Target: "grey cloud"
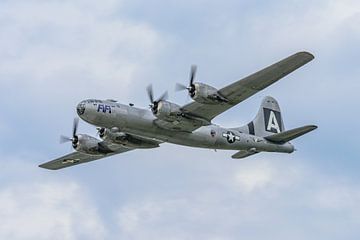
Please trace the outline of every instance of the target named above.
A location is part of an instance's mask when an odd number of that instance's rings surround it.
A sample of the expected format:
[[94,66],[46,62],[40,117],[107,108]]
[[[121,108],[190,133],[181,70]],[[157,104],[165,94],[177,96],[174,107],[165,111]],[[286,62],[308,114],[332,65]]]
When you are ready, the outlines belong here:
[[[144,239],[148,237],[159,239],[192,239],[196,238],[217,239],[238,239],[240,235],[244,238],[261,239],[270,236],[280,239],[304,239],[317,239],[321,238],[342,239],[345,234],[348,239],[356,239],[356,227],[359,222],[358,214],[359,208],[353,205],[359,198],[360,189],[358,184],[351,186],[346,185],[335,187],[334,182],[340,179],[333,179],[310,170],[302,164],[280,161],[271,158],[261,157],[263,159],[241,164],[232,169],[221,167],[216,175],[207,176],[204,182],[194,179],[191,187],[187,187],[185,191],[167,190],[173,195],[158,193],[125,203],[118,212],[119,235],[129,239]],[[213,182],[221,183],[214,186]],[[311,237],[306,233],[312,232]]]

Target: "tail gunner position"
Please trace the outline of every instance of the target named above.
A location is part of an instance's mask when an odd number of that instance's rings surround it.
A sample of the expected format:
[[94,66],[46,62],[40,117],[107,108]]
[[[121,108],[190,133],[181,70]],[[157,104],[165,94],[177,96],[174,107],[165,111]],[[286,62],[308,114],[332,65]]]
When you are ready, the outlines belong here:
[[55,170],[95,160],[136,149],[154,148],[159,147],[161,143],[165,142],[194,147],[214,149],[237,150],[231,158],[240,159],[261,152],[272,152],[293,153],[294,147],[290,141],[317,128],[313,124],[289,130],[285,130],[280,108],[278,103],[273,97],[265,97],[254,120],[246,125],[235,128],[225,128],[211,123],[212,119],[309,62],[315,57],[307,52],[300,52],[219,90],[211,86],[198,82],[194,82],[195,78],[196,68],[192,67],[188,87],[177,83],[177,90],[187,90],[190,96],[194,101],[183,106],[167,101],[167,92],[155,100],[151,85],[147,89],[151,104],[149,110],[121,104],[113,100],[95,100],[91,99],[80,102],[77,107],[77,113],[81,119],[97,127],[100,139],[84,134],[77,134],[78,119],[74,119],[72,137],[61,137],[62,142],[70,141],[75,151],[67,155],[40,165],[43,168]]

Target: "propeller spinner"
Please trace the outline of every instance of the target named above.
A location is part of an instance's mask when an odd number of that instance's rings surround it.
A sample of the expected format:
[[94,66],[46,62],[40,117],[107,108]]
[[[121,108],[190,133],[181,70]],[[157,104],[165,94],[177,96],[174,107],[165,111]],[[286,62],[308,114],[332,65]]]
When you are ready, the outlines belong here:
[[167,91],[162,94],[158,99],[154,100],[154,97],[152,85],[150,84],[147,88],[147,92],[149,99],[151,103],[149,106],[153,113],[153,114],[157,114],[158,110],[158,106],[161,101],[163,101],[167,100],[168,96],[168,92]]
[[178,91],[188,90],[190,96],[193,98],[195,94],[195,87],[194,80],[196,75],[197,67],[196,65],[192,65],[191,67],[190,76],[189,86],[188,87],[182,84],[178,83],[176,85],[175,90]]
[[78,118],[74,118],[73,125],[72,133],[72,137],[71,138],[66,136],[61,135],[60,138],[60,142],[61,144],[67,142],[71,142],[74,149],[75,148],[76,148],[79,141],[79,138],[77,134],[77,131],[79,119]]

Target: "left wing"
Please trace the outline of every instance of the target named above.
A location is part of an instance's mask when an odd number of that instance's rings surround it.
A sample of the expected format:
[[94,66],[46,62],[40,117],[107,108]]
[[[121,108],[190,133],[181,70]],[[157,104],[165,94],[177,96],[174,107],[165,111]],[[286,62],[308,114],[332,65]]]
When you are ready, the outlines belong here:
[[56,159],[45,163],[40,165],[39,166],[39,167],[52,170],[56,170],[88,162],[96,160],[107,157],[117,154],[126,152],[134,149],[127,148],[123,147],[119,147],[118,149],[112,152],[106,154],[92,155],[80,152],[74,152]]
[[208,104],[204,104],[196,102],[192,102],[182,107],[182,110],[192,116],[196,116],[203,119],[210,121],[218,115],[238,104],[282,78],[309,62],[314,59],[313,55],[307,52],[299,52],[251,75],[242,79],[219,90],[219,94],[230,101],[227,103],[220,103],[216,105]]

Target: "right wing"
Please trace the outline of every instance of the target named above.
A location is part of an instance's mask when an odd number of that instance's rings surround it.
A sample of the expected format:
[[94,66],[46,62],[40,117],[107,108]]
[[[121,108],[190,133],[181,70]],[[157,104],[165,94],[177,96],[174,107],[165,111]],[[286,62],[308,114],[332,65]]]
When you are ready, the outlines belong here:
[[39,165],[39,167],[51,170],[56,170],[88,162],[96,160],[107,157],[117,154],[126,152],[134,149],[127,148],[123,147],[119,147],[116,151],[109,153],[106,154],[92,155],[80,152],[74,152],[61,157],[43,164]]

